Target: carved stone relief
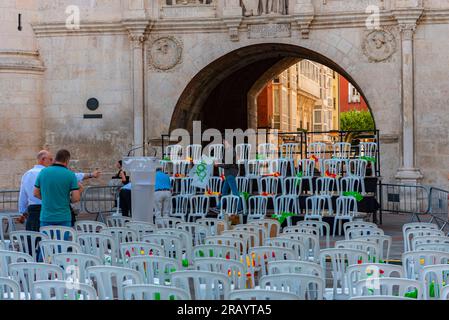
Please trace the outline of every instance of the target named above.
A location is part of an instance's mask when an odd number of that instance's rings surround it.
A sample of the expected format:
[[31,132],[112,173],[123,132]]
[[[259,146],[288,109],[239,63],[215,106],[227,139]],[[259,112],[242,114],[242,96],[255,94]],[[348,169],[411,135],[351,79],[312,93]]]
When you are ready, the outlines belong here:
[[273,14],[288,15],[288,0],[241,0],[241,4],[244,9],[244,16],[257,16],[269,14]]
[[377,29],[375,30],[371,30],[365,34],[365,38],[362,44],[362,49],[364,53],[368,58],[371,62],[381,62],[386,60],[390,58],[397,50],[397,46],[396,39],[392,32],[382,29]]
[[153,41],[149,49],[149,60],[151,66],[158,70],[165,71],[172,69],[181,62],[183,48],[181,43],[175,38],[171,36],[164,36]]

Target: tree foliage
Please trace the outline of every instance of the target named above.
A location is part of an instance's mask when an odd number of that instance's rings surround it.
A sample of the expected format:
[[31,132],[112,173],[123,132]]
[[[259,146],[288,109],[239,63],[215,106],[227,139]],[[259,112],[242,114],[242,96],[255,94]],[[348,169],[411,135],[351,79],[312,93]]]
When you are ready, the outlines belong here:
[[371,111],[362,111],[352,110],[347,112],[342,112],[340,115],[340,129],[343,131],[368,131],[375,130],[374,120],[370,112]]

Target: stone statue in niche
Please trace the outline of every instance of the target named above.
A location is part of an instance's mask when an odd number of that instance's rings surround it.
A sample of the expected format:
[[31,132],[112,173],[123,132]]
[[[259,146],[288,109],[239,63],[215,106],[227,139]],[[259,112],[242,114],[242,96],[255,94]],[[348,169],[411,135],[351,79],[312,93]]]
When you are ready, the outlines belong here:
[[288,13],[288,0],[241,0],[241,6],[243,7],[245,16],[257,16],[270,14],[274,14],[287,15]]

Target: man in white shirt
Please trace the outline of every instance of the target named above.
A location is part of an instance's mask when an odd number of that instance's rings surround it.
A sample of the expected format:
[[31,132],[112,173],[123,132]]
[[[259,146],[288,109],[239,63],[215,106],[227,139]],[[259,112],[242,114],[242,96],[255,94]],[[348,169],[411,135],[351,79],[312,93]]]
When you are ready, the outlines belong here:
[[[40,222],[41,200],[35,197],[33,193],[35,182],[41,170],[53,164],[53,155],[48,150],[42,150],[37,155],[37,163],[33,168],[29,170],[22,176],[19,197],[19,212],[27,218],[26,223],[26,230],[39,232]],[[77,180],[80,181],[90,178],[98,178],[100,174],[99,170],[89,174],[81,173],[76,173]]]

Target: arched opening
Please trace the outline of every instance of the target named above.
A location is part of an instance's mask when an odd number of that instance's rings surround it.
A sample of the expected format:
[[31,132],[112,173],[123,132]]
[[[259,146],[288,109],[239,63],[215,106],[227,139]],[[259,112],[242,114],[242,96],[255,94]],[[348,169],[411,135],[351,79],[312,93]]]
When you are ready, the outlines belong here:
[[190,82],[184,90],[177,103],[170,124],[170,131],[180,127],[191,131],[193,121],[201,121],[203,130],[210,128],[214,128],[219,130],[240,128],[244,130],[257,127],[257,104],[255,100],[262,89],[271,79],[284,70],[304,59],[313,61],[330,68],[348,80],[357,90],[366,102],[370,111],[369,103],[363,91],[348,73],[336,63],[328,58],[314,51],[294,45],[271,43],[269,44],[260,44],[244,47],[229,53],[211,63],[199,72]]

